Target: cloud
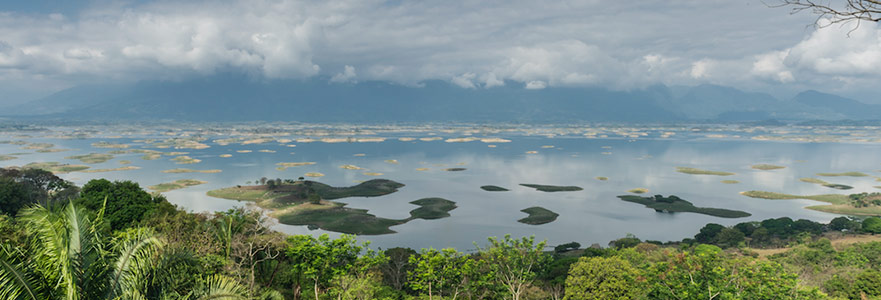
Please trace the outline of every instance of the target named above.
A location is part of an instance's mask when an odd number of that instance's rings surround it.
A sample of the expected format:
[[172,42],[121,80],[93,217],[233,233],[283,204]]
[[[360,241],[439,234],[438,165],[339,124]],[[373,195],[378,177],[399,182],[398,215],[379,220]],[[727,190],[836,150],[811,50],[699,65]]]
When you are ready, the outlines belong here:
[[790,15],[750,0],[750,5],[719,0],[701,1],[675,0],[653,3],[590,1],[568,1],[549,3],[529,1],[386,2],[382,1],[227,0],[183,2],[165,1],[85,7],[76,15],[0,12],[0,80],[10,79],[78,83],[97,80],[175,79],[238,71],[260,79],[326,77],[335,82],[382,80],[415,86],[426,80],[445,80],[464,88],[494,88],[513,81],[526,88],[569,86],[604,86],[619,89],[639,88],[658,83],[681,85],[715,83],[750,89],[778,90],[780,86],[871,89],[881,84],[881,36],[877,25],[865,23],[850,36],[833,26],[806,33],[803,28],[814,18],[809,14]]
[[344,71],[340,73],[335,74],[331,79],[332,82],[344,83],[349,82],[356,82],[355,79],[357,76],[354,66],[346,65],[344,67]]

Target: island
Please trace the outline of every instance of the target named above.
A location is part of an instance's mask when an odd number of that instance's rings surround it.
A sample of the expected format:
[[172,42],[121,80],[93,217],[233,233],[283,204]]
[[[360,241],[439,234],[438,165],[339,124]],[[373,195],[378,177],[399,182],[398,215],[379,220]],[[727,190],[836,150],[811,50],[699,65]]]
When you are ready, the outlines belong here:
[[654,209],[657,212],[665,213],[688,212],[696,213],[725,218],[738,218],[751,216],[751,214],[743,211],[714,208],[696,207],[690,202],[673,195],[666,197],[660,195],[656,195],[648,197],[643,197],[632,195],[623,195],[617,197],[624,201],[642,204],[648,208]]
[[808,195],[796,195],[781,193],[762,191],[746,191],[739,194],[753,198],[776,200],[805,199],[829,203],[825,205],[808,206],[805,208],[819,211],[838,214],[872,216],[881,216],[881,193],[863,193],[846,195],[838,194]]
[[486,191],[495,192],[510,191],[507,189],[499,186],[491,185],[483,185],[485,186],[481,186],[480,188]]
[[518,220],[518,222],[531,225],[539,225],[549,223],[555,221],[559,215],[559,214],[549,210],[541,207],[536,206],[534,207],[529,207],[520,211],[528,214],[528,216]]
[[530,184],[519,184],[522,186],[533,188],[539,191],[548,192],[574,191],[579,191],[584,190],[580,187],[576,186],[558,186],[550,185]]
[[207,195],[219,198],[253,202],[260,207],[270,210],[269,215],[278,219],[279,223],[291,225],[305,225],[330,231],[361,235],[374,235],[396,233],[388,227],[405,223],[417,219],[433,220],[451,216],[449,212],[456,208],[455,202],[441,198],[425,198],[409,202],[420,207],[410,211],[410,217],[405,219],[389,219],[376,216],[363,209],[348,208],[346,203],[331,201],[351,197],[377,197],[397,192],[404,184],[386,179],[372,179],[351,187],[334,187],[323,183],[301,179],[295,180],[270,179],[255,186],[238,186],[209,191]]
[[687,167],[677,167],[675,171],[682,173],[694,175],[707,175],[726,176],[735,175],[735,173],[730,172],[718,171],[704,170],[695,168]]

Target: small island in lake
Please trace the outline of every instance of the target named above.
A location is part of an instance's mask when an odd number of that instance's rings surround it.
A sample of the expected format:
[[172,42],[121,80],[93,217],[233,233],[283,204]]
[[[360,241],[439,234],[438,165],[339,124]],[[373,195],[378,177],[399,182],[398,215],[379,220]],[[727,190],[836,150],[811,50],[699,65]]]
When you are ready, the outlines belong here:
[[863,193],[847,195],[835,194],[813,195],[796,195],[763,191],[746,191],[739,194],[749,197],[763,199],[778,200],[804,199],[830,203],[827,205],[818,205],[805,207],[809,209],[830,213],[854,215],[881,216],[881,193]]
[[220,198],[254,202],[261,207],[272,211],[268,214],[278,219],[280,223],[291,225],[307,225],[311,228],[319,228],[330,231],[362,235],[373,235],[395,233],[388,227],[405,223],[415,219],[437,219],[450,216],[449,211],[456,208],[455,202],[440,198],[423,198],[409,203],[421,206],[411,211],[411,217],[404,219],[387,219],[370,214],[364,209],[356,209],[345,207],[346,203],[330,201],[350,197],[375,197],[393,193],[405,185],[394,181],[385,179],[372,179],[351,187],[334,187],[315,181],[301,179],[297,180],[288,179],[284,180],[278,179],[261,180],[261,185],[253,186],[238,186],[209,191],[208,196]]
[[668,213],[685,212],[690,212],[725,218],[738,218],[751,216],[751,214],[743,211],[714,208],[696,207],[690,202],[673,195],[666,197],[658,195],[647,197],[643,197],[632,195],[623,195],[617,197],[624,201],[642,204],[649,208],[651,208],[658,212]]
[[532,225],[539,225],[549,223],[555,221],[559,215],[559,214],[544,208],[535,206],[537,207],[529,207],[520,211],[529,214],[527,217],[518,220],[518,222],[527,224]]
[[548,192],[574,191],[579,191],[584,190],[580,187],[576,186],[558,186],[550,185],[530,184],[519,184],[522,186],[533,188],[539,191]]
[[486,191],[497,192],[506,191],[510,191],[507,189],[499,186],[491,185],[483,185],[485,186],[481,186],[480,188]]

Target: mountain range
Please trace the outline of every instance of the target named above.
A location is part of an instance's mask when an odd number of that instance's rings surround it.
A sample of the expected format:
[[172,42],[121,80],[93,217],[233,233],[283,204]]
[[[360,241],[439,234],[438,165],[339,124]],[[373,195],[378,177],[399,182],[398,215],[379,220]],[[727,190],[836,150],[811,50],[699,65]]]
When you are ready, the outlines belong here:
[[573,122],[628,122],[637,123],[691,121],[743,122],[774,119],[788,121],[811,120],[855,120],[878,119],[881,107],[834,95],[813,91],[805,91],[788,100],[781,100],[764,93],[747,92],[726,86],[704,85],[672,88],[662,85],[626,91],[619,91],[597,87],[552,87],[536,90],[524,89],[520,83],[508,82],[503,86],[490,88],[462,88],[445,81],[426,81],[417,86],[406,86],[380,81],[349,83],[334,83],[327,79],[257,81],[243,76],[220,75],[185,81],[145,81],[136,83],[83,85],[63,90],[44,98],[0,110],[0,116],[17,119],[118,121],[123,120],[232,121],[367,122],[540,122],[544,123]]

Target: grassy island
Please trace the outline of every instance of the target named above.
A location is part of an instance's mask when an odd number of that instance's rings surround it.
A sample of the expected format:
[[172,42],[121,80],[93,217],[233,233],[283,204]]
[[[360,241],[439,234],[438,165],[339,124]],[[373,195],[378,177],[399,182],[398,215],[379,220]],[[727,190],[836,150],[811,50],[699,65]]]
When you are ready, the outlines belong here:
[[520,211],[528,214],[528,216],[518,220],[518,222],[527,224],[532,225],[539,225],[549,223],[555,221],[559,215],[559,214],[544,208],[535,206],[537,207],[529,207]]
[[846,190],[854,188],[852,187],[847,185],[830,183],[827,182],[819,179],[813,178],[800,178],[800,181],[804,182],[817,184],[821,185],[825,187],[842,190]]
[[395,233],[388,227],[405,223],[414,219],[436,219],[449,216],[449,211],[456,208],[455,202],[439,198],[428,198],[416,200],[411,203],[422,207],[412,210],[410,218],[399,220],[383,218],[367,213],[368,210],[347,208],[345,203],[336,202],[331,200],[353,197],[371,197],[380,196],[396,192],[403,184],[388,179],[374,179],[349,187],[334,187],[318,182],[306,180],[269,180],[265,184],[256,186],[238,186],[209,191],[208,196],[220,198],[255,202],[260,207],[272,210],[270,215],[277,218],[280,223],[291,225],[308,225],[331,231],[363,235],[371,235]]
[[204,181],[190,179],[182,179],[169,183],[163,183],[147,187],[150,189],[159,192],[165,192],[184,188],[188,187],[203,184],[208,182]]
[[506,191],[510,191],[507,189],[499,186],[491,185],[483,185],[485,186],[481,186],[480,188],[486,191],[497,192]]
[[0,155],[0,161],[10,160],[17,159],[17,157],[6,155]]
[[681,173],[696,175],[707,175],[726,176],[735,175],[735,173],[720,171],[703,170],[701,169],[686,167],[677,167],[676,170]]
[[443,171],[456,172],[460,171],[464,171],[467,169],[465,168],[455,167],[457,168],[449,168],[443,169]]
[[805,207],[808,209],[831,213],[853,215],[881,216],[881,193],[866,193],[846,195],[836,194],[810,195],[796,195],[763,191],[746,191],[739,194],[749,197],[762,199],[779,200],[804,199],[830,203],[827,205],[818,205]]
[[673,195],[666,197],[659,195],[648,197],[643,197],[631,195],[623,195],[617,197],[624,201],[642,204],[649,208],[651,208],[658,212],[670,213],[683,212],[690,212],[725,218],[738,218],[751,216],[751,214],[743,211],[714,208],[696,207],[690,202]]
[[109,154],[89,153],[91,154],[71,156],[65,157],[65,159],[74,159],[79,160],[84,163],[91,164],[95,164],[102,163],[114,158],[114,156]]
[[584,189],[577,186],[557,186],[551,185],[529,184],[519,184],[522,186],[533,188],[539,191],[548,192],[555,192],[576,191],[580,191]]
[[843,172],[841,173],[819,173],[815,174],[818,176],[831,177],[839,177],[843,176],[856,177],[866,177],[870,175],[860,172]]
[[751,168],[759,170],[771,170],[782,169],[786,167],[782,166],[768,164],[758,164],[756,165],[752,165]]
[[91,168],[89,166],[81,165],[61,164],[57,162],[35,162],[33,163],[29,163],[21,168],[28,169],[42,169],[53,173],[54,174],[64,174],[72,172],[81,171]]
[[648,193],[649,191],[648,189],[644,188],[633,188],[635,189],[628,190],[628,192],[637,194],[641,194]]
[[220,173],[223,171],[218,169],[202,170],[198,170],[183,168],[177,168],[175,169],[163,170],[162,173]]

